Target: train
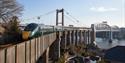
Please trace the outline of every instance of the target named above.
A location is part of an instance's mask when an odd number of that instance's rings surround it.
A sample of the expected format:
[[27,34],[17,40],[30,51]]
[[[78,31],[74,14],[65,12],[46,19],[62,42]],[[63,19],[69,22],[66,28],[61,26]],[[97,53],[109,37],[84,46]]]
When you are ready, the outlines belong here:
[[[41,36],[42,35],[48,34],[51,33],[58,31],[62,31],[62,32],[66,30],[76,30],[80,29],[79,30],[83,29],[83,27],[80,28],[81,27],[74,27],[66,26],[68,27],[64,26],[55,26],[47,25],[32,23],[28,24],[27,26],[25,26],[23,31],[22,32],[22,39],[25,40],[30,39]],[[88,29],[87,27],[86,29]],[[86,28],[84,28],[84,29],[85,29]]]
[[27,25],[22,32],[22,39],[25,40],[31,39],[37,37],[38,37],[42,35],[43,35],[54,32],[54,27],[51,26],[41,25],[35,23],[31,23]]

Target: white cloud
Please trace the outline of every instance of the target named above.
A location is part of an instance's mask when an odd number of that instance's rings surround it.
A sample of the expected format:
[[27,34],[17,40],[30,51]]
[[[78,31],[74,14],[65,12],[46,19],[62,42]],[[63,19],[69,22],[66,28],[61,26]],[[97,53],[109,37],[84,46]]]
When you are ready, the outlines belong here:
[[98,12],[105,12],[114,11],[118,11],[118,9],[116,8],[111,8],[99,7],[91,7],[90,10]]

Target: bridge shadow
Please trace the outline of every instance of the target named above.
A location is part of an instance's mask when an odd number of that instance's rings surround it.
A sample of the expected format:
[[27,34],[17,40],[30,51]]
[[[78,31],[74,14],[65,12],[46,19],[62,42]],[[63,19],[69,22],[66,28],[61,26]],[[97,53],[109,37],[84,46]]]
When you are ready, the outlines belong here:
[[48,63],[50,63],[51,60],[51,63],[56,63],[54,62],[58,60],[58,43],[59,39],[56,39],[51,45],[49,48],[49,53],[48,57],[49,55],[48,59],[46,59],[46,52],[47,50],[44,51],[44,52],[36,62],[37,63],[46,63],[47,60],[50,62]]
[[46,62],[46,58],[43,58],[46,56],[46,52],[45,52],[41,55],[43,56],[39,56],[41,57],[35,62],[38,63],[45,63]]

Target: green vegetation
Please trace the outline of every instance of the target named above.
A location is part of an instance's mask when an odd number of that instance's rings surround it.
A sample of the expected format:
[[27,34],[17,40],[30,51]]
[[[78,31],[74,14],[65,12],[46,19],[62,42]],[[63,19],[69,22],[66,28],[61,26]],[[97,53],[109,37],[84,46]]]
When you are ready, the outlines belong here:
[[10,34],[10,35],[14,34],[18,34],[22,31],[19,29],[19,24],[18,17],[14,16],[13,16],[11,20],[9,21],[7,31],[6,29],[6,34]]
[[65,63],[65,60],[64,56],[61,56],[56,63]]
[[[89,56],[91,57],[95,57],[98,56],[99,52],[101,55],[100,50],[97,46],[90,45],[92,44],[87,45],[83,44],[78,44],[80,45],[75,46],[77,45],[71,45],[66,48],[68,48],[67,53],[68,51],[68,55],[66,56],[75,55],[86,57]],[[65,55],[63,53],[60,59],[59,57],[59,61],[58,59],[57,63],[64,63],[66,60]],[[99,59],[97,62],[98,63],[107,63],[107,61],[105,59],[101,58],[101,62]]]
[[5,44],[8,43],[10,43],[15,42],[21,40],[21,30],[19,28],[19,24],[18,17],[14,16],[12,18],[8,23],[9,24],[4,25],[6,26],[5,33],[3,35],[4,40]]

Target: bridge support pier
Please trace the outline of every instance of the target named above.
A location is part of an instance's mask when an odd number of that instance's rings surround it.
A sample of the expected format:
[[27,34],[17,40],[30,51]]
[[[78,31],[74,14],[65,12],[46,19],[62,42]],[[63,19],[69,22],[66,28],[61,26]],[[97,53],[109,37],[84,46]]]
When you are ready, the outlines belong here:
[[83,38],[82,34],[82,30],[80,30],[79,35],[79,41],[81,45],[82,43],[82,38]]
[[84,41],[86,45],[87,43],[87,33],[85,29],[84,34]]
[[69,42],[67,42],[68,40],[68,31],[65,31],[65,48],[66,50]]
[[75,36],[75,32],[76,31],[72,30],[71,37],[71,41],[74,46],[75,44],[74,38]]
[[46,51],[46,59],[45,63],[49,63],[49,46]]
[[56,34],[56,39],[52,44],[50,47],[49,56],[50,54],[49,58],[50,56],[50,61],[51,59],[54,63],[56,61],[60,58],[61,52],[60,53],[61,49],[60,51],[61,43],[60,45],[62,37],[62,32],[57,31]]
[[67,36],[67,46],[71,45],[71,31],[68,31]]
[[41,57],[40,56],[39,61],[36,62],[38,63],[49,63],[49,47],[48,47]]
[[61,42],[62,48],[66,49],[67,45],[67,31],[63,31],[62,41]]
[[60,53],[61,42],[62,38],[61,37],[62,33],[61,32],[57,32],[57,36],[58,42],[58,58],[60,58],[60,57],[61,51]]
[[83,30],[82,35],[83,36],[82,38],[83,40],[82,41],[85,45],[85,30]]
[[96,34],[95,29],[95,25],[93,23],[91,26],[92,29],[91,34],[91,43],[94,43],[95,42]]
[[76,30],[75,35],[75,45],[78,45],[78,30]]
[[89,33],[87,29],[86,34],[86,41],[88,45],[89,43]]
[[90,43],[90,31],[88,29],[87,33],[88,31],[87,36],[88,34],[88,41],[87,39],[89,45]]

